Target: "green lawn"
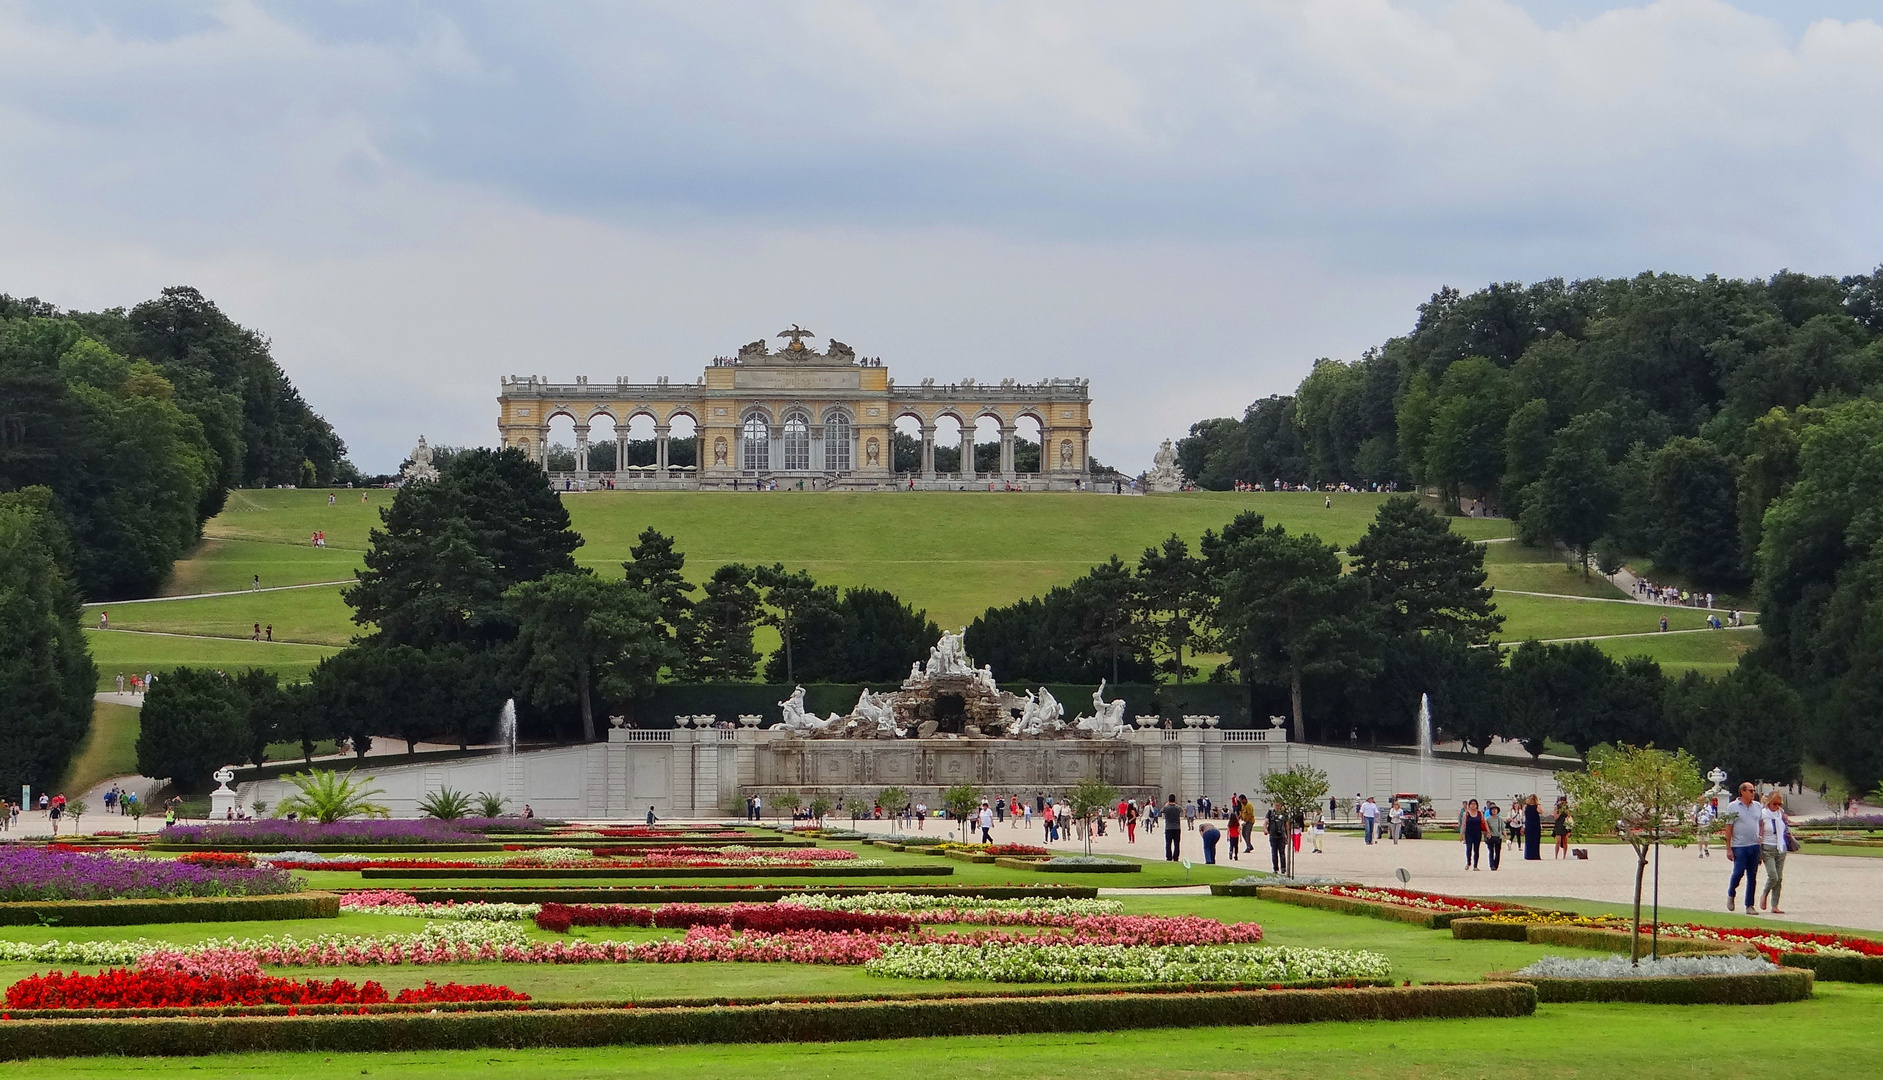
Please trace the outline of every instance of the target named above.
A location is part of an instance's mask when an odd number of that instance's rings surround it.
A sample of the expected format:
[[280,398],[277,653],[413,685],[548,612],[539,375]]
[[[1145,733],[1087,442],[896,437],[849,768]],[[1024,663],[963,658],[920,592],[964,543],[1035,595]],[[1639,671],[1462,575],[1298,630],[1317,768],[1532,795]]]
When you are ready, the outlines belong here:
[[1592,573],[1585,577],[1580,568],[1569,565],[1562,554],[1548,549],[1530,547],[1511,541],[1483,545],[1488,584],[1498,589],[1621,599],[1628,595],[1600,574]]
[[182,665],[211,667],[231,671],[260,667],[278,672],[284,679],[301,680],[323,658],[339,650],[326,646],[177,637],[145,633],[87,630],[86,635],[91,654],[99,669],[99,690],[114,690],[116,674],[159,672]]
[[1741,655],[1758,644],[1761,636],[1758,630],[1721,631],[1715,632],[1603,639],[1593,643],[1604,652],[1617,660],[1640,655],[1650,656],[1669,672],[1697,671],[1708,676],[1724,675],[1735,667]]
[[915,1039],[859,1043],[505,1050],[365,1054],[305,1053],[225,1055],[168,1062],[103,1057],[2,1063],[0,1077],[116,1078],[159,1070],[185,1071],[204,1080],[265,1075],[311,1080],[380,1076],[448,1080],[473,1072],[485,1080],[556,1080],[599,1077],[647,1077],[659,1080],[775,1080],[780,1076],[872,1078],[947,1077],[969,1080],[1032,1080],[1075,1076],[1085,1080],[1193,1080],[1200,1077],[1256,1077],[1268,1080],[1451,1080],[1458,1078],[1616,1080],[1711,1080],[1738,1061],[1815,1062],[1828,1076],[1878,1076],[1875,1049],[1883,1007],[1883,987],[1821,983],[1813,1001],[1774,1006],[1657,1008],[1627,1005],[1544,1005],[1532,1017],[1491,1020],[1448,1020],[1251,1027],[1223,1018],[1230,1026],[1098,1033]]
[[[140,729],[140,710],[134,707],[95,701],[92,726],[79,744],[59,789],[75,799],[96,784],[112,777],[136,772],[136,743]],[[102,806],[94,806],[93,810],[102,813]]]
[[[275,640],[339,646],[347,644],[362,629],[351,620],[352,611],[341,598],[342,586],[335,585],[124,605],[99,605],[108,611],[112,629],[137,630],[249,640],[255,624],[272,625]],[[90,625],[96,625],[96,612],[92,611]]]
[[162,589],[162,595],[174,596],[249,590],[258,576],[263,588],[319,582],[351,581],[365,548],[315,548],[305,543],[205,538],[184,561],[177,563]]
[[[1337,495],[1331,510],[1313,493],[1211,493],[1125,498],[1063,493],[1007,496],[987,493],[678,493],[598,492],[565,496],[574,528],[585,537],[576,559],[604,573],[616,573],[640,531],[651,526],[676,537],[696,582],[724,562],[785,563],[838,586],[875,585],[895,592],[945,626],[962,626],[986,610],[1070,581],[1115,553],[1132,563],[1142,550],[1174,532],[1192,541],[1246,509],[1345,547],[1365,532],[1382,497]],[[333,507],[325,491],[231,491],[227,508],[206,525],[206,542],[174,571],[167,593],[242,591],[258,573],[264,587],[344,579],[356,568],[389,491],[337,492]],[[338,646],[359,632],[335,586],[109,607],[113,627],[247,640],[256,622],[273,626],[276,640]],[[1655,629],[1662,609],[1504,594],[1497,598],[1507,641],[1639,632]],[[1567,571],[1556,553],[1508,542],[1485,545],[1490,584],[1503,589],[1616,597],[1622,594],[1605,580]],[[1736,653],[1696,643],[1665,654],[1669,669],[1724,670]],[[242,666],[223,642],[171,646],[167,663]],[[1512,525],[1506,520],[1457,518],[1453,528],[1475,540],[1507,537]],[[154,666],[160,650],[117,642],[110,661]],[[265,665],[288,674],[306,670],[320,654],[266,656]],[[1666,609],[1673,627],[1698,627],[1704,615],[1690,610]],[[306,540],[316,528],[327,531],[329,547],[314,550]],[[760,648],[776,644],[766,630]]]

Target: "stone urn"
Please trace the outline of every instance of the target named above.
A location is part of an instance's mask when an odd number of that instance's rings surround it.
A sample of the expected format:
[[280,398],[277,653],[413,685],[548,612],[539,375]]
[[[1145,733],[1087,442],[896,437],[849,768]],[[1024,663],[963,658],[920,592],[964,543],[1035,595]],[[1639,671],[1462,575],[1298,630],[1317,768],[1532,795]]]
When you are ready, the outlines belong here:
[[763,722],[763,716],[759,714],[740,714],[738,717],[739,723],[743,726],[749,728],[756,728]]
[[1157,727],[1161,720],[1160,716],[1153,714],[1139,714],[1134,717],[1134,721],[1139,728],[1148,730]]

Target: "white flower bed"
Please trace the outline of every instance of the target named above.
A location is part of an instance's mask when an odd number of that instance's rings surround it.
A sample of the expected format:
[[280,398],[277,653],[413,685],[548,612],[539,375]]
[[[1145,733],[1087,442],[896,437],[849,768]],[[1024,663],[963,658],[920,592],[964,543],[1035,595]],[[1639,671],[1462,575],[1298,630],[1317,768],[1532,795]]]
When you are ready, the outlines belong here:
[[1047,944],[1033,945],[887,945],[881,957],[864,964],[865,971],[878,976],[1025,983],[1048,982],[1235,982],[1276,983],[1311,980],[1384,979],[1392,974],[1388,957],[1372,952],[1260,946],[1120,946]]
[[1039,898],[992,899],[955,896],[930,896],[892,892],[849,896],[836,896],[818,893],[785,897],[777,902],[826,910],[877,913],[908,913],[929,910],[955,909],[966,915],[979,912],[1029,911],[1052,915],[1085,916],[1123,914],[1125,909],[1122,901],[1107,899]]
[[1550,957],[1540,959],[1515,973],[1524,976],[1583,979],[1600,979],[1758,974],[1780,970],[1777,966],[1761,958],[1742,956],[1714,956],[1680,955],[1652,960],[1644,957],[1637,967],[1625,955],[1601,959]]

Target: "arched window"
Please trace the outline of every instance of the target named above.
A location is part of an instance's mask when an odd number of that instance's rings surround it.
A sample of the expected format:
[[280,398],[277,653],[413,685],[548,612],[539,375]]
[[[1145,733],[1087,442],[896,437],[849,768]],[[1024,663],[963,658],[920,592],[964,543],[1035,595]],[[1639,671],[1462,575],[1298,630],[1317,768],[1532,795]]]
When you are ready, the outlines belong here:
[[793,410],[785,415],[782,445],[783,466],[784,471],[802,471],[810,469],[809,432],[809,417],[803,411]]
[[755,414],[747,418],[743,425],[741,449],[741,469],[749,472],[766,471],[770,470],[769,439],[769,428],[763,417]]
[[824,469],[833,472],[846,472],[852,470],[851,429],[849,418],[841,413],[833,413],[826,418],[824,429]]

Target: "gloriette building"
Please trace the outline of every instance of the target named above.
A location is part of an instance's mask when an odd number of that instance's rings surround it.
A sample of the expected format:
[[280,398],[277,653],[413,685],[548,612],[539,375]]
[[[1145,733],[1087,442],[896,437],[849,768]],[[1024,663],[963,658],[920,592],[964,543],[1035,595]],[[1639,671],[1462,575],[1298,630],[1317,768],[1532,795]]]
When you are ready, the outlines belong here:
[[[520,448],[547,468],[551,420],[566,416],[575,424],[575,471],[558,477],[561,486],[671,489],[748,487],[764,481],[822,489],[881,490],[914,482],[919,489],[1005,481],[1033,490],[1070,490],[1089,486],[1089,379],[1075,378],[984,384],[968,379],[942,384],[930,377],[913,386],[898,386],[879,358],[859,358],[851,347],[832,338],[822,353],[803,343],[811,334],[795,325],[776,336],[790,343],[773,352],[763,339],[711,361],[697,381],[638,383],[621,376],[606,384],[579,375],[573,383],[552,383],[540,376],[507,376],[501,383],[498,426],[501,446]],[[588,469],[591,424],[604,415],[614,423],[616,470],[601,473]],[[629,425],[640,415],[652,420],[656,459],[651,466],[625,467]],[[999,425],[999,469],[974,472],[973,438],[977,421],[985,417]],[[919,426],[921,449],[918,468],[897,473],[894,450],[895,423],[906,416]],[[935,467],[936,436],[944,420],[959,424],[962,470],[942,474]],[[697,465],[683,468],[668,461],[675,422],[690,422],[696,434]],[[1016,470],[1015,435],[1036,427],[1041,447],[1038,471]]]

